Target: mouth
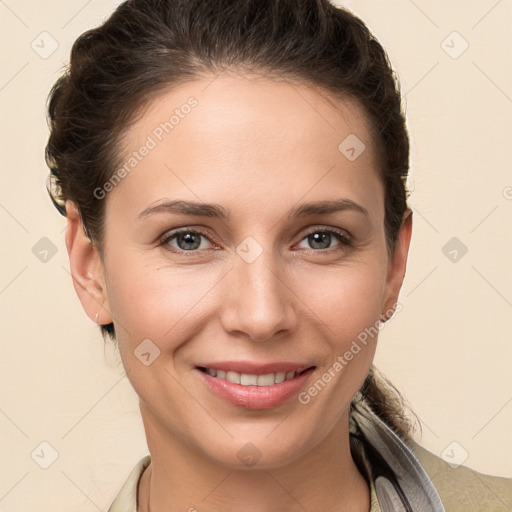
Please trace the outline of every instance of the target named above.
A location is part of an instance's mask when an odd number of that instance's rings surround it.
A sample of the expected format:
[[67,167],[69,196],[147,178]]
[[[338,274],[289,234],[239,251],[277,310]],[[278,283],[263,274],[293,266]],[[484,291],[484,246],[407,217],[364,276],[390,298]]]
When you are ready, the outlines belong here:
[[313,368],[316,366],[310,366],[301,370],[282,371],[265,373],[266,374],[245,373],[229,370],[223,370],[212,368],[197,366],[196,368],[212,377],[219,379],[223,379],[230,383],[237,384],[244,386],[257,386],[262,387],[267,386],[271,386],[291,380]]
[[306,385],[311,376],[315,372],[316,366],[288,363],[257,365],[249,363],[228,362],[230,363],[211,363],[198,365],[194,368],[207,390],[216,396],[237,407],[248,409],[270,409],[282,404],[298,394]]

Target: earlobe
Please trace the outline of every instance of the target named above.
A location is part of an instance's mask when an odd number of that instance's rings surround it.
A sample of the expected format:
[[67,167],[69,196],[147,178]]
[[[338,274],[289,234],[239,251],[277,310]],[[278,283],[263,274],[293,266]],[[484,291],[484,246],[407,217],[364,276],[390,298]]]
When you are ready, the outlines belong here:
[[99,324],[107,324],[112,322],[107,294],[103,264],[97,249],[86,234],[83,225],[77,206],[74,202],[67,200],[66,205],[67,228],[65,238],[74,288],[84,309],[91,320]]
[[383,314],[394,310],[394,307],[398,300],[399,293],[402,286],[405,275],[408,254],[412,233],[412,211],[409,207],[403,215],[400,231],[398,235],[393,253],[389,260],[386,287],[386,294],[384,304]]

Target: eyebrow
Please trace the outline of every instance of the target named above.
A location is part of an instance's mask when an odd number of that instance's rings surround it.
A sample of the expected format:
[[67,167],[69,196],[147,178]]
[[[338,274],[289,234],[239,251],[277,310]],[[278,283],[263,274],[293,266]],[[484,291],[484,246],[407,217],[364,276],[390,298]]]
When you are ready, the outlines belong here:
[[[169,201],[153,206],[148,207],[137,215],[138,219],[146,218],[157,213],[172,213],[222,219],[223,220],[230,220],[231,212],[220,205],[215,203],[203,203],[180,200]],[[335,200],[326,200],[304,203],[291,209],[286,216],[287,219],[299,218],[309,216],[327,214],[347,210],[359,212],[368,217],[369,213],[367,209],[361,205],[347,198],[342,198]]]

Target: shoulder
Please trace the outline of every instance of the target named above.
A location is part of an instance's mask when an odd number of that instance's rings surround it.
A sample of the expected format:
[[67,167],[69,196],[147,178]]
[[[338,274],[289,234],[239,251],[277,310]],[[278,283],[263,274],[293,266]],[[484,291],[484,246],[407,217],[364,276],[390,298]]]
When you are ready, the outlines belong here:
[[413,440],[409,445],[435,486],[447,512],[512,512],[512,478],[498,477],[484,474],[464,466],[451,465]]

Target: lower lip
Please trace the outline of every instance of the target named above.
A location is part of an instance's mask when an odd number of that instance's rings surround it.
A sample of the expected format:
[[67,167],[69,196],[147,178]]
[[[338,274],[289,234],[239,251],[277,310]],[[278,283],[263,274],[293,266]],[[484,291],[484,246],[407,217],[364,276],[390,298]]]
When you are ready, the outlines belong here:
[[210,390],[233,405],[250,409],[269,409],[281,404],[298,393],[304,385],[306,381],[313,372],[315,368],[310,368],[292,379],[270,386],[247,386],[230,382],[224,379],[214,377],[196,368],[196,370]]

